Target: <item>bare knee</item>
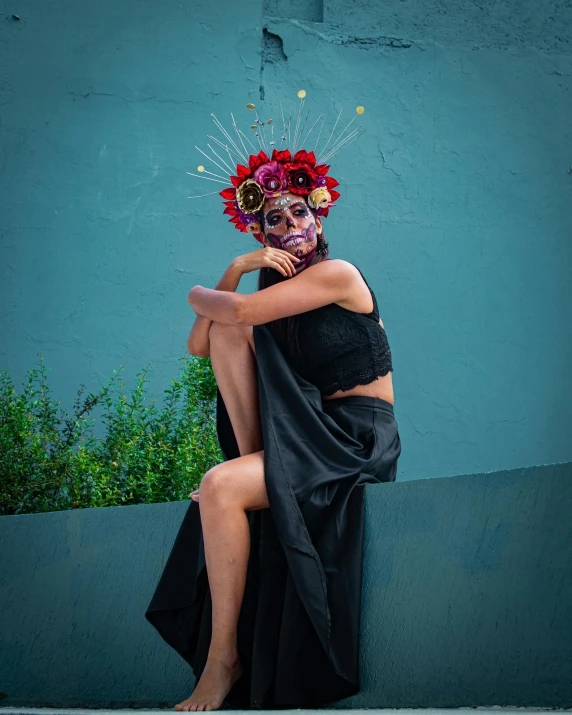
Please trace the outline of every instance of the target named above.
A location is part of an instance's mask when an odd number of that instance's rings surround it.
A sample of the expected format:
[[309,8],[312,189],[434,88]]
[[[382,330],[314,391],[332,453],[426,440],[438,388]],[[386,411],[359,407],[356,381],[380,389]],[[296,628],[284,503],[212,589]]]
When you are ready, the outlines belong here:
[[200,497],[201,501],[215,502],[219,503],[230,498],[230,493],[232,489],[232,481],[230,471],[224,462],[214,466],[206,472],[201,481],[200,486]]
[[239,333],[239,326],[228,325],[214,321],[210,324],[209,333],[209,339],[222,339],[235,334]]

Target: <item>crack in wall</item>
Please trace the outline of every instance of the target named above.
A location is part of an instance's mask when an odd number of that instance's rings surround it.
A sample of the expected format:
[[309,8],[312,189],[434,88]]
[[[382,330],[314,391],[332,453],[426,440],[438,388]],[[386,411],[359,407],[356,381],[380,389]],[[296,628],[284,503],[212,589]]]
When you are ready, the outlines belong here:
[[263,27],[262,36],[261,66],[260,71],[260,88],[259,86],[260,99],[264,100],[265,93],[264,88],[264,70],[267,64],[278,64],[287,62],[288,58],[284,51],[283,40],[278,34],[270,32],[266,27]]
[[319,30],[314,22],[280,16],[269,16],[267,12],[269,8],[265,7],[265,24],[262,31],[262,38],[259,93],[261,102],[265,99],[264,72],[267,65],[279,65],[287,62],[288,58],[284,50],[284,43],[282,37],[275,31],[268,30],[268,24],[274,28],[283,24],[293,25],[306,33],[329,43],[344,46],[351,46],[366,50],[374,50],[378,48],[411,49],[416,43],[396,37],[383,35],[371,36],[348,35],[344,33],[337,26],[329,25],[323,26],[323,3],[320,12],[322,13],[320,22],[324,28]]
[[133,103],[137,103],[151,101],[155,101],[159,103],[173,103],[177,104],[194,103],[196,100],[187,100],[161,99],[155,96],[136,98],[130,98],[124,97],[115,93],[101,92],[90,91],[86,92],[67,91],[66,93],[75,97],[79,97],[86,99],[91,96],[102,96],[115,97],[125,102]]
[[389,47],[399,49],[407,49],[412,47],[412,43],[401,40],[403,39],[385,36],[371,37],[348,36],[339,40],[339,44],[344,46],[349,45],[356,45],[365,49],[372,47],[380,47],[378,46]]
[[345,46],[351,46],[368,51],[387,48],[396,49],[407,49],[416,47],[422,50],[427,49],[424,45],[414,40],[407,40],[400,37],[389,35],[369,35],[349,34],[337,25],[322,23],[322,24],[299,21],[295,19],[285,19],[278,17],[266,17],[265,22],[265,29],[272,28],[272,33],[280,32],[282,28],[294,28],[309,36],[330,44]]

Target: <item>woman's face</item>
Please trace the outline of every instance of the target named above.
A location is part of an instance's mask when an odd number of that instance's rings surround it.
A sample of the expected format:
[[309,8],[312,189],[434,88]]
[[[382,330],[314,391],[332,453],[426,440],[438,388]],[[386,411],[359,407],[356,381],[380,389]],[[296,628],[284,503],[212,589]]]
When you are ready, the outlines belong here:
[[308,206],[304,197],[286,191],[280,197],[266,199],[261,210],[264,216],[264,226],[265,244],[273,247],[282,249],[300,258],[312,251],[317,246],[317,238],[322,229],[321,218],[313,215]]

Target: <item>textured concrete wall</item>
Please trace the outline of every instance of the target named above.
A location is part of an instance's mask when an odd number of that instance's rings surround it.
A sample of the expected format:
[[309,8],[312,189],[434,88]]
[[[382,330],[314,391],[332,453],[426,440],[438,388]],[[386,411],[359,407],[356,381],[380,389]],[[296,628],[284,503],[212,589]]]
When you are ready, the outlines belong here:
[[[504,472],[366,486],[361,657],[362,692],[338,704],[339,708],[374,708],[489,706],[572,707],[572,622],[569,611],[572,600],[572,522],[572,463]],[[191,670],[143,618],[189,502],[0,517],[0,681],[4,706],[105,707],[171,707],[190,694],[194,683]]]
[[[185,299],[194,283],[212,287],[232,257],[258,248],[257,242],[227,225],[218,196],[192,202],[185,197],[212,187],[187,175],[202,159],[193,145],[205,145],[211,112],[228,121],[231,110],[244,127],[251,123],[245,102],[254,101],[265,115],[278,115],[278,101],[293,99],[302,86],[314,111],[350,119],[356,105],[363,103],[366,132],[350,151],[334,156],[331,173],[341,181],[342,198],[325,223],[333,255],[358,263],[376,292],[393,353],[396,410],[403,446],[398,481],[567,461],[571,458],[572,381],[568,365],[572,348],[571,317],[572,219],[571,46],[572,10],[569,2],[386,2],[327,0],[236,3],[220,0],[216,15],[209,2],[101,2],[92,6],[63,0],[32,1],[21,7],[2,2],[0,30],[0,163],[0,287],[3,306],[0,363],[20,382],[41,349],[50,368],[55,393],[68,408],[81,381],[94,391],[123,363],[127,381],[149,361],[155,398],[174,375],[194,316]],[[248,275],[239,289],[254,290],[254,275]]]

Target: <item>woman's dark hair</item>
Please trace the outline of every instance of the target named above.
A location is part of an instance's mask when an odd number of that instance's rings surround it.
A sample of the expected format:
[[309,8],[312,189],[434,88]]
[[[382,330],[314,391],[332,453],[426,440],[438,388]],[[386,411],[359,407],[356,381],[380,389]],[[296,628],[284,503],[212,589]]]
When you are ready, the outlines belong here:
[[[268,326],[271,332],[279,342],[281,341],[287,345],[291,357],[298,359],[302,358],[302,353],[298,338],[299,315],[294,315],[268,322]],[[272,268],[266,267],[260,269],[258,280],[258,290],[262,290],[270,286],[289,279],[278,271]],[[326,243],[325,251],[321,253],[316,252],[309,265],[313,265],[329,258],[329,250]],[[325,242],[325,238],[323,230],[321,234],[318,238],[318,248]],[[263,211],[260,211],[260,224],[264,232],[265,229]],[[308,207],[315,219],[317,216],[316,210]]]

